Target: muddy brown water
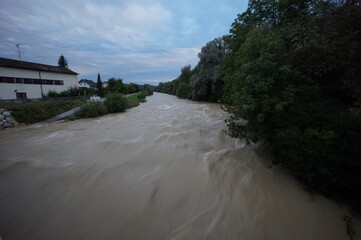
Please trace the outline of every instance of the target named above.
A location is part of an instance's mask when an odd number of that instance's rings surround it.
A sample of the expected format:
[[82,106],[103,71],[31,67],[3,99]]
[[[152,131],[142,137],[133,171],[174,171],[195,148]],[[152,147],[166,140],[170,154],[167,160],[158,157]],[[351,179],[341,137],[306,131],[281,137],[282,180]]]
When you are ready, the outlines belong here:
[[[254,147],[247,146],[242,141],[228,137],[225,133],[224,113],[217,104],[197,103],[162,94],[156,94],[148,98],[148,102],[121,114],[113,114],[94,119],[80,120],[64,123],[36,124],[0,132],[0,235],[4,240],[23,239],[201,239],[328,239],[349,239],[343,218],[348,212],[331,201],[318,196],[311,197],[286,171],[277,167],[269,168],[269,160]],[[361,225],[359,219],[354,219],[354,229],[361,234]]]

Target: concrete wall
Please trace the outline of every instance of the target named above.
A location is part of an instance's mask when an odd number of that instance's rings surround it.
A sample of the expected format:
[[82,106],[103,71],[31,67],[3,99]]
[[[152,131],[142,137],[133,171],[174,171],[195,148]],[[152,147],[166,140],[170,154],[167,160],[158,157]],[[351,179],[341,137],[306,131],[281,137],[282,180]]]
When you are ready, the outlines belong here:
[[[16,99],[16,92],[25,92],[28,98],[40,98],[42,97],[41,93],[47,94],[49,90],[54,90],[60,92],[68,89],[69,87],[74,86],[78,87],[78,82],[77,75],[47,72],[40,71],[40,75],[41,79],[54,80],[62,80],[64,83],[64,85],[51,85],[29,84],[7,83],[0,83],[0,99]],[[0,76],[4,77],[25,78],[39,79],[39,71],[13,68],[1,67],[0,65]]]

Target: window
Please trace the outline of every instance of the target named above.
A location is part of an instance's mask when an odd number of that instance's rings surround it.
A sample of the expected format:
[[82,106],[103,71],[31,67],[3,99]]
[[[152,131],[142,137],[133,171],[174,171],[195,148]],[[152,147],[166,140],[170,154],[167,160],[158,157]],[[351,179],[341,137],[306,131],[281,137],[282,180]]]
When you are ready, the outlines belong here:
[[24,83],[27,84],[34,84],[34,79],[24,79]]
[[25,82],[23,80],[25,79],[21,78],[16,78],[16,83],[24,84],[23,83]]
[[0,83],[16,83],[16,78],[6,77],[0,77]]
[[63,80],[53,80],[41,79],[23,78],[18,78],[6,77],[0,76],[0,83],[9,83],[28,84],[32,84],[41,85],[39,84],[46,85],[64,85],[64,84]]
[[24,92],[17,92],[16,94],[16,98],[19,99],[27,99],[26,93]]

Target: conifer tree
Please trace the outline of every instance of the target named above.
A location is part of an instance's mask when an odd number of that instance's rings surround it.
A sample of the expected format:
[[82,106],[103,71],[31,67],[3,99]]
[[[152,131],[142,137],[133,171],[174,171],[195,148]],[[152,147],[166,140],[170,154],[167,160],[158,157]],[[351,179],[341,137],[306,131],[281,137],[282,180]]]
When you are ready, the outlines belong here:
[[105,96],[104,95],[104,90],[102,84],[101,78],[99,73],[98,72],[97,83],[97,87],[98,95],[101,97]]
[[68,68],[68,62],[66,58],[62,55],[61,55],[58,60],[58,66]]

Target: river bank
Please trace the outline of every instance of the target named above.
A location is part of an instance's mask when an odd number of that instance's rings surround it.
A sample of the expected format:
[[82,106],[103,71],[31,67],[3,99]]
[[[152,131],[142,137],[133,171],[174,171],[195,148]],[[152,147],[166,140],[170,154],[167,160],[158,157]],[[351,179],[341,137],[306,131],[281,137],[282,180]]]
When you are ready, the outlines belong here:
[[21,104],[1,105],[0,108],[4,108],[9,111],[10,111],[12,116],[17,122],[21,123],[30,124],[46,120],[59,114],[63,113],[81,105],[85,103],[84,101],[80,100],[67,100],[69,101],[46,102],[33,102]]

